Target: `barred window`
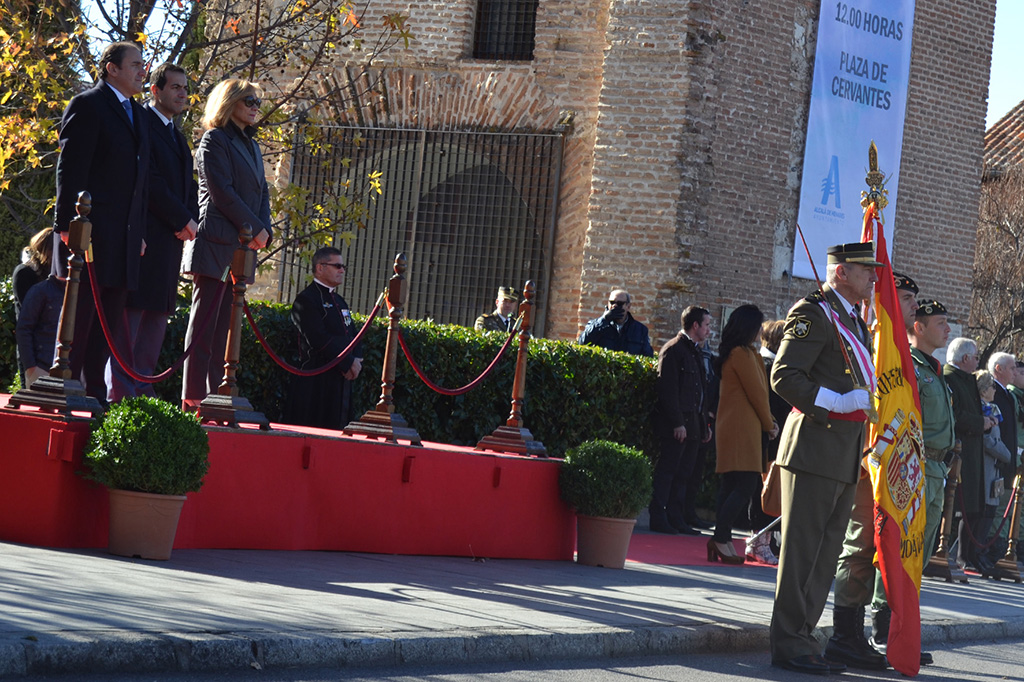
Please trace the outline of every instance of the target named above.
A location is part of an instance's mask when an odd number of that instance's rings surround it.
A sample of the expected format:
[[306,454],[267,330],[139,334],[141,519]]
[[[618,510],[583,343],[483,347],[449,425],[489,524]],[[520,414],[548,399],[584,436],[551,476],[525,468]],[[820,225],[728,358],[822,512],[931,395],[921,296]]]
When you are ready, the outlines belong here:
[[[411,319],[430,318],[437,322],[472,326],[477,316],[493,310],[498,286],[512,286],[518,291],[528,279],[535,281],[538,307],[533,329],[539,336],[544,333],[564,139],[560,133],[506,133],[331,127],[323,129],[323,146],[297,149],[292,168],[292,182],[309,190],[312,204],[330,188],[379,171],[382,191],[370,204],[365,226],[348,246],[336,239],[349,267],[341,292],[355,311],[369,312],[390,274],[395,253],[405,252],[408,260],[406,316]],[[281,264],[280,301],[290,301],[306,284],[310,266],[294,248],[285,250]],[[336,161],[343,156],[351,160],[343,165]]]
[[473,57],[480,59],[507,60],[533,60],[535,25],[538,0],[478,0],[477,17]]

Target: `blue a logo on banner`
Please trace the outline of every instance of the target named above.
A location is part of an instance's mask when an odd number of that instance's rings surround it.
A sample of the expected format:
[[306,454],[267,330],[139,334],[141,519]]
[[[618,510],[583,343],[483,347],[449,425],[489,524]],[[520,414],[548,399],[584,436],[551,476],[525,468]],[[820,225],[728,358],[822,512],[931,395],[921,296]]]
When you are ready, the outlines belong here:
[[822,181],[822,196],[821,205],[828,205],[830,197],[833,198],[835,209],[841,209],[841,198],[839,168],[839,157],[833,154],[828,174]]
[[[915,5],[914,0],[858,0],[842,2],[821,1],[814,70],[804,158],[798,219],[815,262],[824,258],[828,245],[860,240],[863,215],[860,205],[860,192],[867,189],[864,179],[868,166],[868,147],[873,140],[877,144],[880,170],[886,174],[889,204],[884,214],[892,236],[895,223],[898,193],[898,173],[901,157]],[[802,248],[794,249],[793,275],[813,279],[812,269]]]

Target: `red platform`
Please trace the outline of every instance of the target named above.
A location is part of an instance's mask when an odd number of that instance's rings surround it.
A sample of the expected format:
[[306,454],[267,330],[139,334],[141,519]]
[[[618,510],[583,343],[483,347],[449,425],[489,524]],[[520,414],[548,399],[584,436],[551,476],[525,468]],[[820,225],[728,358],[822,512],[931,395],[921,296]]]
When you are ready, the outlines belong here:
[[[480,452],[468,448],[436,444],[415,447],[341,436],[338,432],[274,424],[274,431],[210,429],[210,468],[201,491],[189,494],[179,524],[174,547],[352,551],[401,554],[573,560],[576,517],[559,498],[557,481],[560,461]],[[106,490],[80,476],[89,424],[56,420],[28,411],[1,409],[0,414],[0,540],[50,547],[106,547],[108,506]]]

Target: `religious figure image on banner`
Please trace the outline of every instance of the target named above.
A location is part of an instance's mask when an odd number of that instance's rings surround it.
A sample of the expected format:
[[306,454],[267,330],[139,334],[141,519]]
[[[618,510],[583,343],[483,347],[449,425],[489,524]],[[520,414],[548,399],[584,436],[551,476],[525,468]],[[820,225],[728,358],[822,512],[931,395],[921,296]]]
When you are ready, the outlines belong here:
[[875,502],[875,539],[876,557],[892,616],[888,638],[887,658],[894,668],[905,675],[916,675],[920,666],[921,633],[919,600],[924,551],[925,512],[923,506],[925,480],[923,438],[919,394],[903,318],[896,291],[882,225],[875,204],[871,202],[865,211],[862,241],[876,240],[876,259],[884,265],[879,270],[874,299],[877,391],[876,396],[878,421],[870,426],[868,441],[868,461]]

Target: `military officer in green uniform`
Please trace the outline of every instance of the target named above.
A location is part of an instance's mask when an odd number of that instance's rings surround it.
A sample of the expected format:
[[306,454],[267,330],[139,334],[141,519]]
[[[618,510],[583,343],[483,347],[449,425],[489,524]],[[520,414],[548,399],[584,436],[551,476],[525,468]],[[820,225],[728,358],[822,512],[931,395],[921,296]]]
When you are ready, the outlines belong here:
[[475,322],[475,329],[482,331],[501,331],[506,332],[511,330],[511,317],[518,303],[518,299],[513,288],[503,286],[498,288],[498,292],[495,302],[495,311],[479,316]]
[[943,490],[948,471],[945,459],[955,442],[952,397],[944,379],[941,364],[932,355],[936,349],[946,346],[950,331],[946,308],[938,301],[920,301],[912,331],[908,332],[918,385],[922,416],[922,428],[926,461],[925,466],[926,488],[925,492],[926,524],[924,539],[925,562],[933,553],[942,515],[944,498]]
[[[868,331],[854,305],[871,297],[880,263],[874,259],[871,243],[851,243],[828,248],[827,286],[797,303],[788,313],[782,342],[771,375],[772,388],[794,407],[782,432],[776,463],[780,468],[782,508],[782,541],[770,635],[773,665],[801,672],[823,674],[845,670],[845,664],[826,660],[812,634],[826,603],[849,518],[857,483],[874,378]],[[845,347],[850,361],[849,368],[841,348]]]
[[[883,583],[874,565],[875,546],[874,529],[874,499],[871,481],[866,470],[862,467],[835,577],[833,623],[833,634],[826,646],[825,654],[828,659],[842,662],[851,667],[866,669],[885,669],[887,664],[884,654],[884,638],[876,649],[864,636],[864,618],[866,606],[871,601],[876,639],[882,635],[877,626],[879,619],[884,619],[886,636],[889,613]],[[914,324],[919,288],[912,278],[900,273],[892,272],[905,328],[909,334]],[[907,374],[913,369],[905,366],[904,370]]]

